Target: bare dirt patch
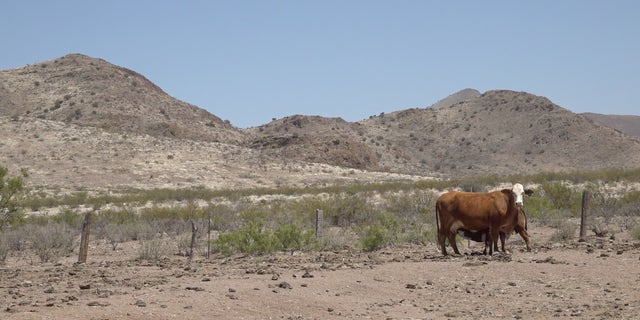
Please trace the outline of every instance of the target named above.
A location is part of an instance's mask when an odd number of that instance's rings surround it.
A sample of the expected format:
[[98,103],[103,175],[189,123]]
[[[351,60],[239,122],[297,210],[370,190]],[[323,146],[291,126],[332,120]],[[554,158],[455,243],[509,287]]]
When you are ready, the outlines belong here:
[[637,319],[640,306],[639,284],[640,242],[618,233],[614,239],[594,237],[583,243],[553,243],[546,240],[551,229],[537,228],[531,232],[536,242],[532,252],[523,251],[521,240],[514,237],[508,242],[515,252],[509,255],[499,254],[490,257],[479,255],[483,247],[477,244],[464,248],[465,256],[441,257],[435,245],[394,247],[372,252],[349,250],[330,252],[311,252],[281,253],[262,256],[200,257],[189,263],[185,257],[173,256],[154,262],[134,260],[139,243],[133,242],[122,245],[118,251],[112,251],[107,244],[97,241],[91,246],[87,265],[74,265],[75,257],[68,257],[55,264],[41,264],[29,256],[11,257],[0,269],[0,319],[349,319],[444,319],[510,318],[523,319],[572,318],[577,319]]

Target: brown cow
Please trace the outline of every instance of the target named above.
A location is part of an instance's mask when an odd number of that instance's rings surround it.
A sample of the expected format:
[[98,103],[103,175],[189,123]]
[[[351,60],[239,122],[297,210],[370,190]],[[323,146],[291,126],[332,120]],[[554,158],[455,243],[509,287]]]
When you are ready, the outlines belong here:
[[[473,232],[486,231],[491,242],[489,252],[490,256],[496,246],[501,231],[507,234],[511,234],[518,224],[519,211],[517,206],[522,206],[523,200],[523,194],[531,195],[533,191],[524,189],[520,183],[514,185],[512,189],[505,189],[488,193],[478,193],[453,191],[441,195],[436,202],[436,221],[438,233],[438,243],[441,247],[443,255],[447,255],[445,244],[447,237],[456,254],[460,254],[455,239],[458,230],[462,229]],[[527,229],[518,227],[519,232]],[[522,238],[528,239],[528,234]]]
[[[514,231],[519,234],[525,242],[527,251],[531,251],[530,240],[529,241],[527,218],[526,214],[521,206],[517,205],[518,213],[518,219],[514,229],[512,231],[501,229],[499,236],[500,238],[502,251],[506,253],[505,244],[506,240]],[[477,242],[485,242],[485,247],[482,254],[486,254],[488,246],[491,245],[488,235],[489,235],[488,229],[476,232],[465,229],[458,229],[457,234],[467,239]],[[494,246],[494,250],[498,252],[498,245]]]

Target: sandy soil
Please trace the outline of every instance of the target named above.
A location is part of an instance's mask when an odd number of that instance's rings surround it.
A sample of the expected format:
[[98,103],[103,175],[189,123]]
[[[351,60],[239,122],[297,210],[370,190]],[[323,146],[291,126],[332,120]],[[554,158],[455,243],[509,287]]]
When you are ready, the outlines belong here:
[[441,257],[435,245],[393,247],[370,253],[358,251],[279,253],[265,256],[199,257],[189,263],[185,257],[175,256],[156,262],[134,260],[139,245],[134,242],[122,245],[118,251],[112,251],[107,244],[96,241],[91,245],[88,264],[74,265],[75,257],[68,257],[55,264],[42,264],[34,257],[9,257],[6,265],[0,267],[0,319],[447,319],[510,318],[523,319],[640,319],[640,241],[632,240],[625,234],[616,234],[615,239],[590,237],[587,242],[552,243],[545,238],[551,230],[537,228],[531,232],[535,250],[526,253],[519,238],[511,237],[508,244],[514,249],[512,254],[497,254],[491,257],[478,255],[482,248],[479,244],[464,248],[464,256]]

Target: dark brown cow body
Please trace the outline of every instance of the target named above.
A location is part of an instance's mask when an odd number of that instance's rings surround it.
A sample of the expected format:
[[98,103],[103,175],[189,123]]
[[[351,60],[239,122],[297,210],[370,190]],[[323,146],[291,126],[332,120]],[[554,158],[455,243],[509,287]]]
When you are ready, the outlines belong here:
[[[519,234],[525,242],[527,251],[531,251],[530,241],[528,233],[528,229],[526,212],[519,206],[516,207],[519,209],[517,222],[513,230],[505,230],[507,229],[500,230],[499,237],[500,239],[502,252],[507,252],[505,245],[506,239],[514,232]],[[476,232],[462,228],[457,230],[458,235],[461,235],[463,238],[477,242],[485,242],[485,247],[482,254],[486,254],[488,246],[491,245],[489,237],[489,233],[488,229]],[[494,246],[494,250],[498,252],[498,245]]]
[[[528,233],[526,233],[526,217],[523,212],[524,222],[519,217],[521,211],[517,206],[522,206],[522,199],[523,193],[529,195],[534,191],[524,189],[521,184],[517,184],[511,189],[505,189],[488,193],[478,193],[453,191],[441,195],[436,202],[436,216],[438,232],[438,242],[441,248],[443,255],[447,255],[445,244],[447,238],[455,253],[460,255],[455,239],[456,235],[459,230],[470,232],[486,232],[491,243],[488,254],[492,254],[501,232],[508,236],[514,231],[518,231],[528,244]],[[518,225],[519,219],[524,227]]]

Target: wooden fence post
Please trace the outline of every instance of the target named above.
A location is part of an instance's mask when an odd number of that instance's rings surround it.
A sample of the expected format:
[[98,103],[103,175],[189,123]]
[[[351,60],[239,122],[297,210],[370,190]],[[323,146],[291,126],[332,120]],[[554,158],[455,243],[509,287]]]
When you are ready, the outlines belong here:
[[316,212],[316,219],[315,224],[316,238],[319,239],[321,238],[323,234],[322,230],[323,226],[323,211],[319,209],[317,209]]
[[208,259],[210,258],[211,244],[211,214],[210,211],[208,215],[207,234],[207,247],[206,258]]
[[589,208],[589,200],[590,196],[589,191],[585,190],[584,190],[582,195],[581,212],[580,236],[579,242],[583,242],[586,241],[586,227]]
[[91,225],[91,211],[85,214],[85,218],[82,227],[81,239],[80,246],[79,250],[78,263],[86,263],[88,254],[88,250],[89,240]]
[[189,254],[189,261],[191,261],[193,257],[193,253],[196,240],[196,236],[197,234],[198,228],[197,228],[194,220],[191,220],[191,224],[192,230],[191,240]]

